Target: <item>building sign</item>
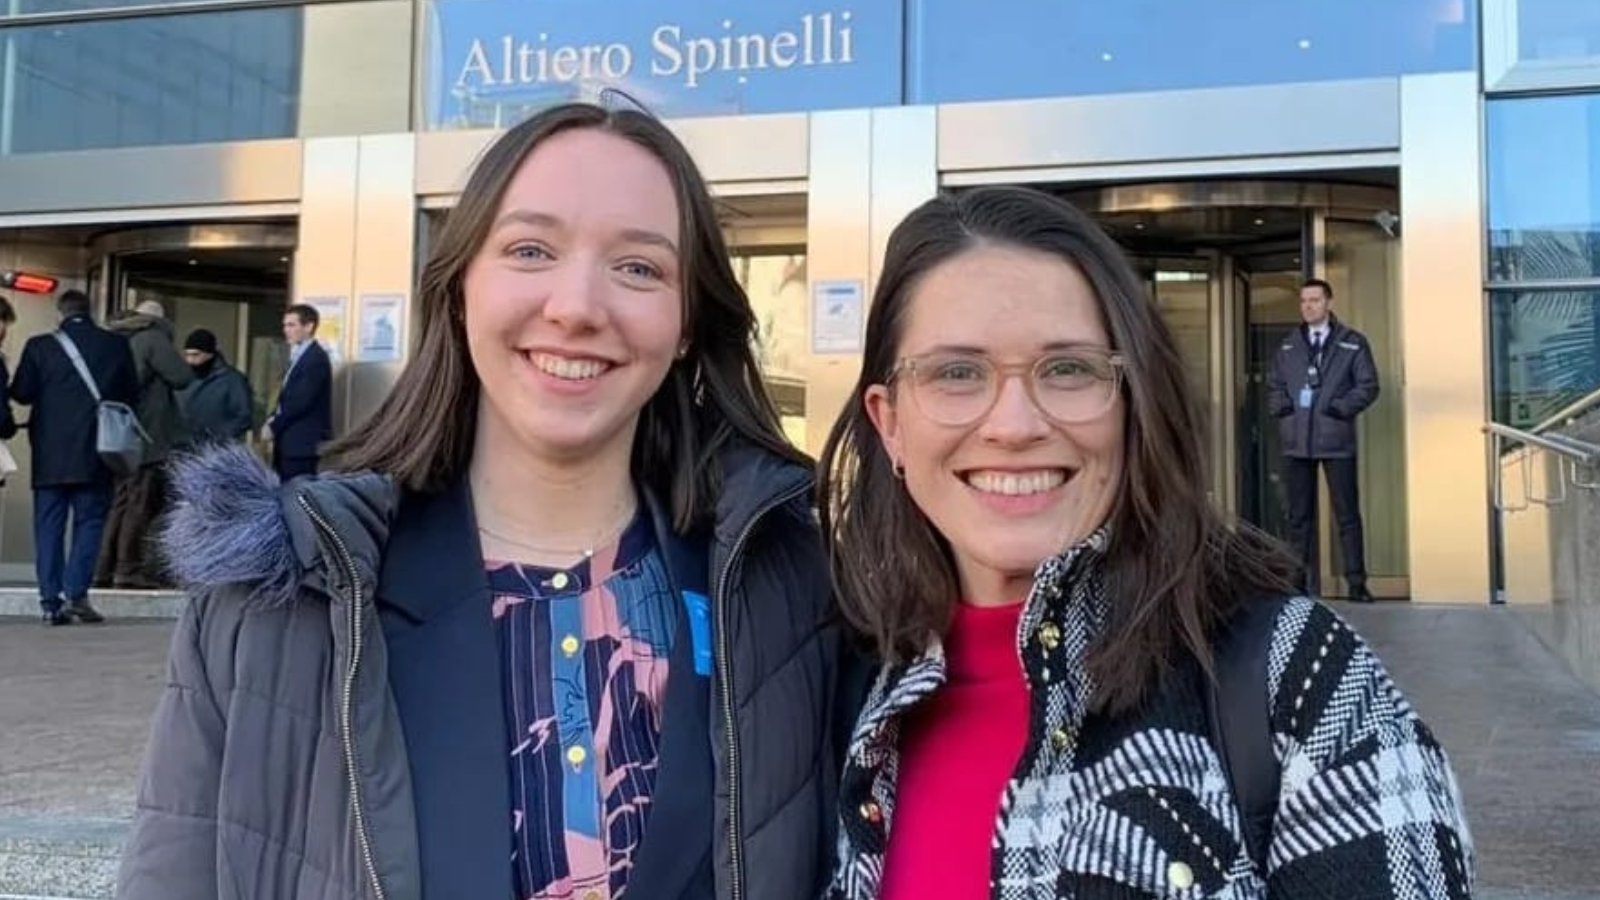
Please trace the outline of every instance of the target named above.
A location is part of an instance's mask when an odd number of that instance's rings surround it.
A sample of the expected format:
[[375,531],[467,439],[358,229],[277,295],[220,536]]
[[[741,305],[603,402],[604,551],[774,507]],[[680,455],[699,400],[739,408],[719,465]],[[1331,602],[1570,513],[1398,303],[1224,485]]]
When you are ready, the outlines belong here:
[[902,2],[895,0],[682,0],[669,6],[654,0],[430,0],[428,5],[424,94],[425,116],[428,128],[505,127],[539,108],[567,100],[600,100],[608,89],[619,90],[650,111],[667,117],[771,112],[894,105],[901,103]]

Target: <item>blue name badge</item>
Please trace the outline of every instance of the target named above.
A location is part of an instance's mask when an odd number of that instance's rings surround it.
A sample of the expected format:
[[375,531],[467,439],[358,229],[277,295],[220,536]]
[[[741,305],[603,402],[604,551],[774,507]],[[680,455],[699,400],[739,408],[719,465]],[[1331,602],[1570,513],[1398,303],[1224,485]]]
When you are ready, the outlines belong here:
[[691,637],[695,670],[698,675],[709,677],[712,673],[713,658],[711,610],[709,598],[702,594],[690,591],[682,591],[681,595],[685,606]]
[[1313,400],[1313,389],[1309,386],[1303,386],[1300,391],[1298,397],[1298,404],[1300,408],[1307,409],[1311,407]]

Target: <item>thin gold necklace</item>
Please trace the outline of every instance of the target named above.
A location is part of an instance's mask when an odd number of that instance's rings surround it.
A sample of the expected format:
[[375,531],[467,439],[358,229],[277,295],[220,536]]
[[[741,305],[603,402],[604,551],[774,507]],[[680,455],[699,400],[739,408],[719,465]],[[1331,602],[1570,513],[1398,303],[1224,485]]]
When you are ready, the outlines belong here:
[[596,536],[587,548],[556,547],[535,544],[516,538],[481,524],[477,528],[481,534],[522,549],[532,551],[542,557],[570,558],[578,556],[585,560],[591,559],[597,550],[606,546],[618,538],[632,521],[636,511],[636,505],[629,498],[620,508],[626,510],[626,515],[621,515],[605,530]]

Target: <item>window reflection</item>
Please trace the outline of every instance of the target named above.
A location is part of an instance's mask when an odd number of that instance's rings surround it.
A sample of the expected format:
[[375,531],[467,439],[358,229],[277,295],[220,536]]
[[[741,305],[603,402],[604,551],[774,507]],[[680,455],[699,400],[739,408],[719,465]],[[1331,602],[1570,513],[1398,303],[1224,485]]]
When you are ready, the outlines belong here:
[[1128,0],[1098,3],[1075,0],[907,0],[907,102],[924,103],[1145,91],[1391,76],[1420,72],[1469,71],[1475,69],[1477,0],[1229,0],[1224,4],[1174,0]]
[[1490,278],[1494,282],[1600,277],[1600,95],[1497,100],[1488,104],[1487,124]]
[[1520,428],[1533,427],[1600,386],[1600,291],[1505,291],[1492,295],[1492,338],[1495,421]]
[[1520,60],[1548,62],[1600,62],[1600,4],[1590,0],[1517,0],[1517,55]]
[[0,153],[4,154],[283,137],[295,134],[298,115],[302,17],[300,9],[284,8],[0,28]]

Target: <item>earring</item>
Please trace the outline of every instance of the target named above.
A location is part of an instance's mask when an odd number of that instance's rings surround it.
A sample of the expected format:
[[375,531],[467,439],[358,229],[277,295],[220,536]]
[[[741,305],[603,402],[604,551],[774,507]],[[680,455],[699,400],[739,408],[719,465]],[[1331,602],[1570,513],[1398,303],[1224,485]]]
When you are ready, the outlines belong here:
[[676,359],[681,360],[687,357],[690,347],[689,341],[685,341],[679,344],[676,354]]
[[898,460],[893,460],[891,466],[891,470],[894,477],[899,480],[904,480],[905,476],[905,468],[902,462]]

